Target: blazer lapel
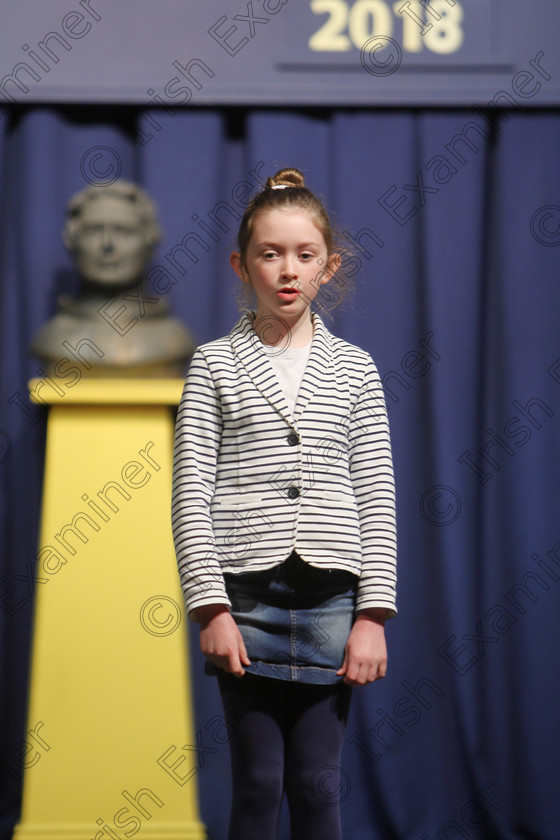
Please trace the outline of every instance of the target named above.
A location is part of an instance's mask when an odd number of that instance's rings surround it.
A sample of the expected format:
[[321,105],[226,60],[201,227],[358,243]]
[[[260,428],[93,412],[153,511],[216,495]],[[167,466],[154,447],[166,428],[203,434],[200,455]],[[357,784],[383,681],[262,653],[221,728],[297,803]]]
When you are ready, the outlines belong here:
[[294,411],[294,419],[298,419],[304,411],[310,400],[320,384],[324,384],[326,379],[329,375],[333,364],[332,357],[331,336],[318,315],[313,312],[312,317],[314,329],[313,339],[311,345],[310,353],[298,394]]
[[230,340],[234,352],[242,362],[255,386],[277,411],[291,422],[294,422],[283,393],[268,357],[262,348],[262,342],[253,328],[253,313],[246,311],[230,333]]
[[331,337],[319,316],[314,313],[312,315],[314,330],[310,353],[298,394],[293,417],[289,410],[285,397],[270,363],[268,356],[263,352],[261,340],[253,328],[253,313],[247,311],[240,319],[230,333],[230,339],[234,352],[242,362],[255,386],[278,412],[292,423],[302,414],[319,385],[324,382],[332,366],[332,358]]

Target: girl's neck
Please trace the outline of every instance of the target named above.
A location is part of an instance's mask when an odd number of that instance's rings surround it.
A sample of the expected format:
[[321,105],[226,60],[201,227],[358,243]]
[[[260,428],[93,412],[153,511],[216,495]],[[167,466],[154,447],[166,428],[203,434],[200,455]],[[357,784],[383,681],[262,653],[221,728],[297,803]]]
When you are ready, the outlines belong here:
[[311,343],[313,336],[313,324],[310,311],[308,309],[301,317],[292,322],[275,315],[268,315],[257,311],[255,321],[269,319],[273,328],[269,330],[264,330],[258,329],[259,336],[264,344],[272,344],[275,346],[283,346],[295,349],[306,346]]

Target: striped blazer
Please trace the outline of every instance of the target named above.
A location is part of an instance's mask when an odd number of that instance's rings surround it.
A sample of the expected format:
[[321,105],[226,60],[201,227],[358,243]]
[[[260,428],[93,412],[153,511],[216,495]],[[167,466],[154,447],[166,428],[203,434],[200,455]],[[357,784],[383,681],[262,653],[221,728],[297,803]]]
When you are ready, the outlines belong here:
[[356,608],[385,607],[389,617],[395,614],[396,546],[394,483],[388,424],[382,387],[374,362],[366,352],[332,335],[314,313],[314,336],[293,415],[253,325],[253,312],[243,314],[229,335],[199,347],[191,360],[179,407],[176,426],[173,477],[172,524],[178,565],[188,613],[205,604],[221,603],[231,607],[225,588],[223,574],[262,570],[283,562],[295,548],[303,560],[314,566],[347,570],[359,576]]

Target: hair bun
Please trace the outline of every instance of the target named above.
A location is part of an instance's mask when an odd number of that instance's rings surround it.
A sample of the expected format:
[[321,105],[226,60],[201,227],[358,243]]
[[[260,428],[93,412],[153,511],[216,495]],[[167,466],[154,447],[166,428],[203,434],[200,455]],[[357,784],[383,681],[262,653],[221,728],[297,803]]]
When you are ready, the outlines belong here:
[[293,168],[284,168],[279,171],[273,176],[269,178],[266,183],[266,188],[283,187],[303,188],[305,185],[303,174],[297,169]]

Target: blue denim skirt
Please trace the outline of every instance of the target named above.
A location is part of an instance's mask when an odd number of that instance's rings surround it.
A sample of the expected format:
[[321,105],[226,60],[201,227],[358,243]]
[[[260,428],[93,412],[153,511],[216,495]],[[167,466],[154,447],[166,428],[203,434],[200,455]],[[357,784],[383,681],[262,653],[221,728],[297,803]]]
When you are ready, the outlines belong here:
[[[245,573],[224,575],[227,592],[232,604],[232,614],[242,635],[251,664],[244,669],[249,673],[284,680],[318,684],[334,684],[342,679],[335,673],[342,666],[345,645],[353,623],[358,577],[348,572],[318,568],[305,563],[294,551],[286,561],[268,570]],[[216,676],[225,672],[207,660],[204,673]]]

